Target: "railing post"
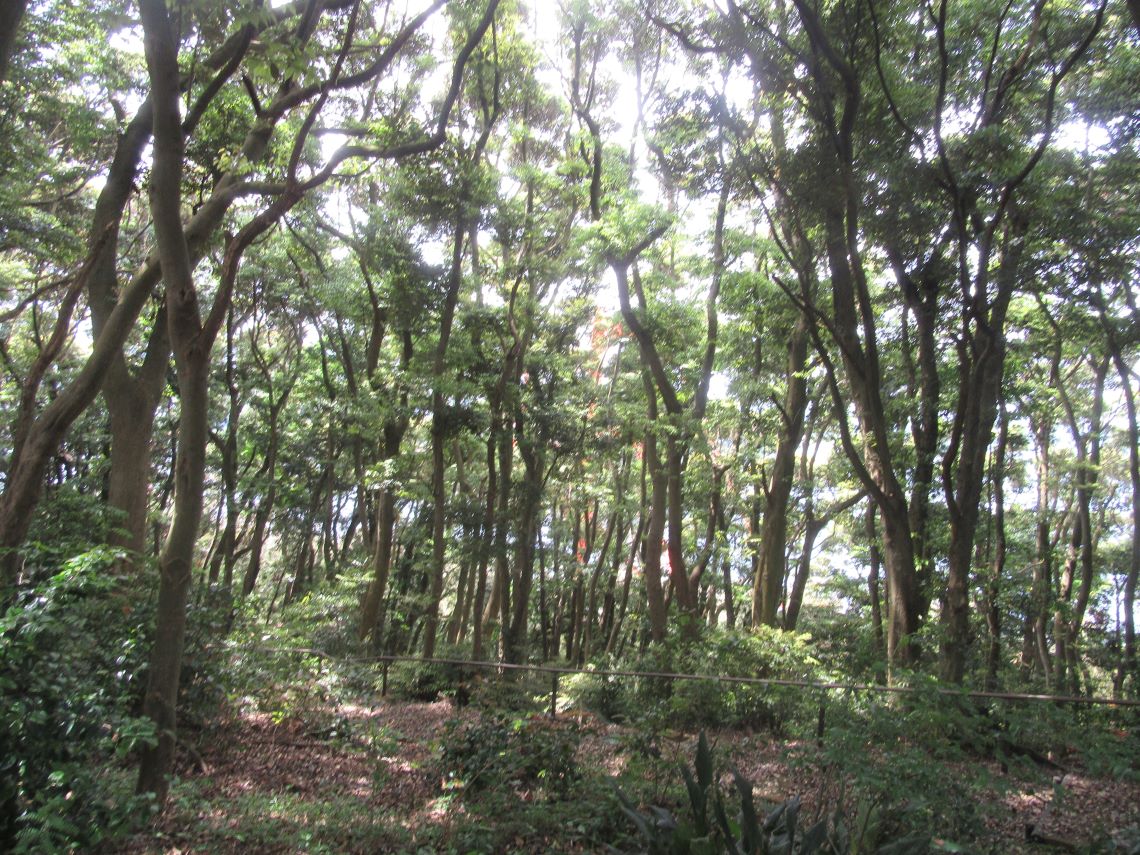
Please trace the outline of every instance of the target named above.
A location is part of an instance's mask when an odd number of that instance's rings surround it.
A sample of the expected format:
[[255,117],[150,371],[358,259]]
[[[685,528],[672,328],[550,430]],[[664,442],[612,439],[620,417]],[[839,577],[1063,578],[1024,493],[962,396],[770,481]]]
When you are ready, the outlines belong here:
[[552,672],[551,687],[551,699],[550,716],[553,720],[556,716],[557,708],[558,678],[558,672]]

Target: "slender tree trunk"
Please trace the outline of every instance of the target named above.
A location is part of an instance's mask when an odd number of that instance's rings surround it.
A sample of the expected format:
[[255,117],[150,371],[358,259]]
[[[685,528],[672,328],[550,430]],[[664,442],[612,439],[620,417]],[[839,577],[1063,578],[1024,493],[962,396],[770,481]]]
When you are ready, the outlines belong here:
[[1036,470],[1037,482],[1035,540],[1035,554],[1031,600],[1032,605],[1033,643],[1036,660],[1048,684],[1052,676],[1052,666],[1047,637],[1047,615],[1053,587],[1052,546],[1050,536],[1050,504],[1049,500],[1051,423],[1046,419],[1041,419],[1034,427],[1037,452],[1037,463]]
[[252,594],[260,574],[262,563],[262,553],[266,540],[269,523],[275,508],[277,491],[277,459],[279,447],[279,421],[281,412],[289,396],[287,389],[277,401],[270,399],[269,421],[269,435],[265,462],[262,469],[268,484],[266,491],[257,507],[251,546],[250,560],[244,575],[241,594],[246,597]]
[[885,654],[882,603],[880,584],[881,559],[875,522],[876,505],[869,501],[864,518],[864,528],[868,544],[869,558],[868,585],[872,616],[872,628],[876,649]]
[[[758,572],[754,578],[752,626],[775,626],[787,571],[786,562],[788,514],[798,448],[802,438],[808,401],[807,382],[803,372],[807,361],[808,340],[808,319],[801,312],[788,344],[785,400],[783,410],[783,423],[769,482],[760,538]],[[801,560],[801,572],[807,571]],[[795,628],[794,616],[789,628]]]
[[232,306],[227,313],[226,336],[226,366],[225,373],[228,397],[228,406],[225,435],[218,444],[221,457],[222,496],[220,502],[224,504],[225,521],[218,549],[210,565],[209,582],[215,584],[221,575],[224,590],[232,593],[233,569],[236,560],[237,532],[239,509],[237,494],[238,460],[238,427],[242,408],[235,374],[234,353],[234,322]]
[[[539,613],[542,654],[543,662],[550,661],[550,632],[549,621],[550,617],[548,603],[546,581],[545,548],[542,537],[542,529],[540,525],[537,530],[538,549],[537,553],[539,564]],[[554,515],[552,511],[552,520]]]
[[[947,681],[960,684],[964,678],[969,641],[970,584],[985,476],[987,450],[991,444],[1005,368],[1005,317],[1022,264],[1024,223],[1010,224],[1003,241],[1000,266],[996,276],[996,292],[988,306],[988,316],[980,323],[976,317],[979,307],[972,299],[962,309],[962,333],[958,345],[958,362],[960,374],[959,399],[944,465],[944,486],[950,520],[950,543],[948,551],[948,578],[942,620],[944,634],[942,672]],[[984,262],[973,284],[978,294],[985,295],[989,285]],[[987,244],[982,255],[989,256]]]
[[986,658],[986,687],[994,691],[999,685],[999,673],[1002,655],[1002,617],[999,599],[1004,576],[1007,547],[1005,524],[1005,497],[1004,484],[1006,473],[1006,456],[1008,441],[1008,416],[1003,401],[999,408],[998,433],[992,468],[991,480],[993,492],[993,552],[990,564],[990,571],[985,590],[986,622],[989,639]]
[[1091,501],[1099,479],[1100,463],[1100,436],[1102,431],[1103,393],[1109,360],[1105,357],[1095,365],[1092,410],[1087,434],[1082,434],[1078,425],[1075,410],[1063,383],[1058,380],[1054,385],[1058,388],[1077,454],[1076,493],[1076,511],[1069,553],[1062,579],[1062,601],[1069,605],[1068,614],[1059,609],[1056,615],[1055,633],[1064,636],[1064,662],[1060,656],[1061,646],[1054,664],[1059,688],[1064,688],[1063,677],[1068,676],[1072,692],[1079,693],[1080,674],[1078,658],[1080,632],[1091,595],[1094,571],[1095,547]]
[[810,503],[806,515],[803,545],[792,587],[787,597],[783,625],[784,630],[792,631],[796,629],[806,584],[809,577],[813,550],[816,538],[829,522],[828,518],[815,519]]
[[507,635],[510,629],[511,609],[511,584],[508,548],[508,530],[513,526],[510,511],[514,454],[513,433],[504,425],[500,424],[498,433],[499,485],[492,553],[494,557],[493,593],[485,615],[485,635],[493,621],[497,620],[500,629],[499,636],[500,656],[506,656]]
[[[1114,676],[1114,697],[1122,695],[1126,678],[1131,674],[1134,682],[1133,687],[1135,693],[1140,695],[1140,669],[1137,664],[1136,633],[1134,614],[1137,582],[1140,575],[1140,423],[1130,371],[1122,356],[1118,347],[1113,347],[1113,360],[1123,389],[1128,424],[1129,466],[1131,490],[1131,513],[1132,529],[1129,567],[1125,578],[1122,601],[1124,640],[1121,659]],[[1140,0],[1133,0],[1132,6],[1140,32]]]
[[938,345],[936,339],[939,288],[937,279],[930,275],[915,283],[904,275],[905,283],[903,289],[914,315],[918,334],[918,370],[910,390],[919,399],[919,411],[912,425],[911,435],[916,457],[913,472],[913,486],[910,499],[910,527],[915,546],[920,603],[919,612],[925,615],[929,610],[934,560],[928,529],[930,518],[930,496],[934,475],[934,466],[940,432],[940,397],[941,385],[938,370]]
[[483,620],[487,597],[487,576],[494,534],[495,520],[495,511],[497,500],[496,443],[493,433],[487,437],[486,448],[487,482],[482,527],[478,548],[478,568],[475,582],[476,586],[472,609],[473,633],[473,657],[477,660],[482,658],[485,641],[484,624]]
[[[173,520],[159,558],[160,580],[155,636],[149,662],[147,688],[143,704],[143,714],[155,724],[158,740],[155,746],[143,750],[140,760],[138,791],[155,793],[160,804],[165,801],[175,745],[176,711],[186,624],[186,606],[192,578],[195,546],[202,512],[208,416],[208,349],[204,354],[206,359],[196,358],[192,351],[195,334],[189,330],[177,330],[173,335],[180,393],[179,450],[176,466]],[[179,322],[172,311],[172,331]]]
[[628,557],[625,563],[625,571],[613,626],[607,640],[605,652],[609,655],[613,655],[617,649],[627,613],[633,573],[633,566],[642,547],[642,538],[645,531],[646,517],[646,499],[643,467],[641,508],[637,527],[629,547]]
[[504,650],[507,656],[507,661],[516,663],[524,661],[526,656],[528,615],[538,537],[539,520],[542,514],[541,502],[543,462],[541,452],[536,453],[523,450],[523,457],[526,473],[522,487],[523,497],[517,537],[516,565],[513,587],[512,608]]
[[433,373],[438,382],[432,396],[431,458],[432,462],[432,556],[427,613],[425,618],[423,655],[426,660],[434,657],[440,607],[443,590],[446,550],[446,485],[445,446],[448,439],[445,421],[445,397],[441,388],[442,378],[445,371],[447,354],[461,282],[461,268],[466,227],[462,217],[456,221],[454,230],[452,263],[442,311],[440,333],[433,364]]
[[655,429],[651,426],[643,443],[643,459],[648,468],[651,488],[645,546],[645,554],[642,563],[642,573],[646,591],[650,636],[654,642],[663,642],[666,636],[666,609],[661,574],[661,562],[663,538],[665,529],[667,478],[656,449],[656,436],[651,432]]
[[[110,393],[104,387],[104,396],[108,403],[111,431],[111,448],[107,502],[108,508],[117,511],[121,518],[113,528],[109,542],[127,550],[133,555],[141,555],[145,549],[153,424],[163,385],[161,380],[156,384],[139,384],[135,390]],[[155,322],[166,326],[164,312]]]

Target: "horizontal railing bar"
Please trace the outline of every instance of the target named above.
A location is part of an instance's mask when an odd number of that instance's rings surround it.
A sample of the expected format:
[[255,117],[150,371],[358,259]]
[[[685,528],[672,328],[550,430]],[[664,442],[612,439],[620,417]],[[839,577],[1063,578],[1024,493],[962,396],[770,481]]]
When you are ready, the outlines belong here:
[[[302,653],[337,662],[364,664],[391,663],[439,664],[500,671],[511,670],[563,675],[587,674],[604,677],[647,678],[693,681],[713,681],[737,684],[802,688],[824,691],[848,691],[890,694],[920,694],[927,691],[919,687],[810,681],[779,678],[765,678],[730,675],[700,675],[683,673],[616,669],[598,670],[584,670],[564,666],[524,663],[513,663],[443,658],[425,659],[421,657],[378,654],[366,657],[336,657],[315,648],[246,647],[242,649],[278,653]],[[982,699],[1038,702],[1117,707],[1140,707],[1140,699],[1116,699],[1097,697],[1070,696],[978,690],[962,691],[948,687],[935,687],[931,691],[946,696]]]

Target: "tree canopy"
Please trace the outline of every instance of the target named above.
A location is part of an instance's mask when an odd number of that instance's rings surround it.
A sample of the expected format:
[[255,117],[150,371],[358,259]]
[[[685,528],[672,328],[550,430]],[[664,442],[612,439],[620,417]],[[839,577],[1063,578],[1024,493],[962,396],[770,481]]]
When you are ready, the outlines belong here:
[[1137,698],[1136,585],[1140,567],[1140,309],[1140,24],[1134,3],[760,0],[568,0],[555,6],[512,0],[72,3],[4,3],[0,34],[0,596],[18,609],[80,556],[103,555],[111,591],[150,592],[146,660],[137,663],[142,712],[157,734],[141,753],[140,789],[166,797],[192,603],[207,598],[234,614],[282,614],[321,590],[345,594],[327,620],[353,651],[588,666],[672,644],[700,650],[714,633],[778,630],[848,638],[848,675],[893,684],[925,672],[953,685]]

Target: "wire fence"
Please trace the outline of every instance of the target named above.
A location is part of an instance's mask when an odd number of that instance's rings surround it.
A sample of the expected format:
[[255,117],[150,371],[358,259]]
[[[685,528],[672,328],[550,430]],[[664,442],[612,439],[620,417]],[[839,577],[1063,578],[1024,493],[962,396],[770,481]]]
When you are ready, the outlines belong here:
[[1118,709],[1140,708],[1140,699],[1026,693],[989,690],[967,690],[950,686],[922,687],[898,685],[868,684],[757,677],[723,674],[694,674],[677,672],[618,669],[585,669],[557,665],[530,663],[517,663],[449,658],[426,658],[403,655],[378,654],[361,657],[334,656],[316,648],[288,647],[257,647],[244,649],[278,653],[298,653],[346,664],[379,664],[382,668],[382,696],[387,694],[389,665],[401,663],[446,666],[499,672],[530,672],[550,675],[552,688],[552,713],[556,713],[559,677],[585,674],[602,678],[654,679],[711,682],[769,687],[786,687],[817,691],[823,694],[839,691],[902,695],[937,694],[942,696],[959,698],[1109,707]]

